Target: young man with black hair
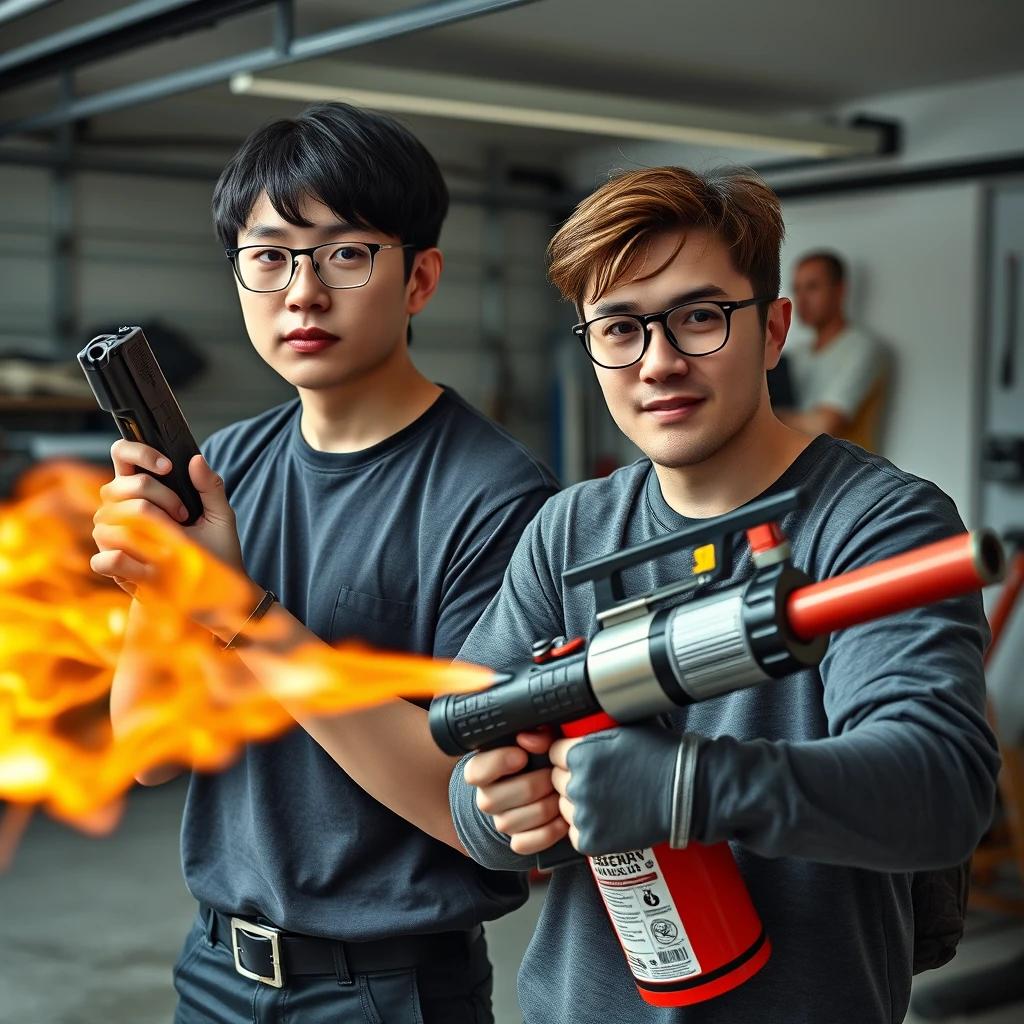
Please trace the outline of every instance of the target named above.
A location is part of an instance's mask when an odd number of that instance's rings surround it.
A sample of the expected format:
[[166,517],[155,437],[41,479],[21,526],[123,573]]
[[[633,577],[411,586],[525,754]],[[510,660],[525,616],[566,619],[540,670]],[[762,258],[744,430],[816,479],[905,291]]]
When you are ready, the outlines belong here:
[[[985,721],[982,654],[989,636],[979,595],[975,594],[837,632],[820,667],[673,712],[670,724],[634,724],[572,741],[525,732],[514,747],[479,753],[462,762],[452,775],[451,804],[459,835],[470,854],[491,868],[521,869],[567,833],[577,850],[593,855],[635,851],[668,841],[729,842],[774,949],[766,965],[738,988],[689,1008],[659,1008],[641,1001],[587,865],[555,870],[537,932],[521,967],[518,992],[527,1024],[718,1022],[887,1024],[904,1019],[909,1000],[915,928],[912,873],[960,864],[990,822],[999,756]],[[505,668],[526,660],[534,638],[593,636],[596,612],[590,587],[565,588],[562,570],[743,506],[760,496],[802,485],[810,495],[809,508],[783,518],[795,565],[818,580],[963,531],[955,506],[938,488],[851,444],[822,434],[812,439],[785,426],[770,411],[764,372],[778,361],[790,324],[791,302],[779,296],[782,217],[777,197],[753,175],[725,170],[705,177],[672,167],[635,171],[609,181],[581,204],[551,242],[551,278],[582,314],[579,331],[614,420],[648,458],[554,496],[522,536],[501,590],[460,651],[460,659]],[[693,552],[680,553],[624,572],[626,597],[678,581],[691,572]],[[735,585],[752,572],[747,544],[738,544],[717,586]],[[549,750],[553,768],[522,773],[527,753]],[[688,834],[673,830],[673,807],[692,807]]]
[[[188,534],[254,582],[244,607],[222,609],[218,621],[204,624],[224,642],[240,631],[254,608],[276,622],[275,649],[354,636],[384,648],[452,658],[496,590],[520,533],[556,485],[549,474],[524,448],[451,392],[424,379],[408,357],[408,319],[427,305],[442,273],[438,237],[448,206],[447,188],[431,155],[407,130],[383,115],[332,102],[256,130],[225,169],[213,195],[214,220],[236,278],[247,331],[258,354],[299,392],[297,400],[214,434],[189,467],[206,512]],[[282,740],[248,747],[240,762],[219,775],[192,775],[181,834],[185,880],[202,907],[175,969],[177,1024],[301,1021],[305,1024],[466,1024],[490,1021],[490,970],[480,925],[520,905],[527,898],[524,877],[490,872],[467,857],[454,831],[446,794],[453,763],[432,744],[423,707],[400,701],[347,715],[306,719]],[[152,448],[121,441],[112,449],[116,472],[97,517],[94,567],[131,591],[150,574],[113,523],[118,502],[163,521],[184,519],[177,496],[155,478],[170,468]],[[128,656],[119,665],[111,698],[115,729],[148,686],[144,661]],[[145,605],[132,606],[127,651],[146,645]],[[259,641],[250,637],[237,653],[259,679]],[[156,784],[180,770],[170,765],[139,781]]]

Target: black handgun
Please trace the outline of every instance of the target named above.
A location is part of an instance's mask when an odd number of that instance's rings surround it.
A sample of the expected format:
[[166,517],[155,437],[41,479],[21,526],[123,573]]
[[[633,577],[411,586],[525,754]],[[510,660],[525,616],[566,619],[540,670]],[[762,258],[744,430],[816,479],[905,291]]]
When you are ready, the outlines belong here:
[[112,414],[124,439],[139,441],[157,450],[171,461],[172,469],[167,475],[157,477],[177,494],[188,512],[188,518],[183,525],[193,525],[203,513],[202,499],[189,477],[188,467],[191,457],[201,452],[143,332],[140,327],[123,327],[115,334],[99,335],[91,340],[77,356],[100,407]]

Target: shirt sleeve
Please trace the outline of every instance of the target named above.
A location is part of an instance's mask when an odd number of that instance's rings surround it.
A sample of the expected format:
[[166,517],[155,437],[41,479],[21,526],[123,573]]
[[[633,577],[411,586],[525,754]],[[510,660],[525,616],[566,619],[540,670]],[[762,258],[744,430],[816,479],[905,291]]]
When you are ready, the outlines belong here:
[[883,369],[883,352],[877,340],[862,331],[854,331],[843,338],[841,351],[837,352],[819,394],[808,397],[807,405],[811,408],[826,406],[840,412],[848,421],[854,418]]
[[454,658],[501,585],[507,567],[519,540],[544,503],[554,492],[554,488],[545,485],[515,497],[480,519],[457,552],[446,572],[434,640],[433,655],[439,658]]
[[[509,668],[528,658],[533,640],[541,637],[561,635],[564,631],[563,615],[543,541],[543,511],[524,532],[511,558],[501,588],[469,635],[459,654],[459,660],[501,669]],[[491,818],[476,807],[475,790],[464,781],[463,771],[468,756],[456,765],[451,777],[449,791],[451,810],[458,835],[470,856],[485,867],[500,870],[527,870],[535,865],[536,858],[513,853],[509,847],[510,838],[495,829]]]
[[491,817],[480,811],[475,802],[476,790],[465,782],[463,776],[465,765],[472,755],[468,755],[459,761],[452,773],[449,786],[450,805],[457,833],[466,851],[474,861],[491,870],[527,871],[536,866],[536,856],[526,856],[514,853],[510,848],[510,838],[496,830]]
[[[795,742],[717,737],[701,746],[694,795],[694,837],[700,841],[737,840],[764,857],[792,857],[882,871],[912,871],[949,866],[969,856],[991,820],[999,765],[998,749],[986,721],[982,656],[990,635],[977,592],[834,633],[820,670],[829,735],[819,740]],[[960,532],[963,528],[949,499],[928,484],[914,482],[898,486],[853,529],[831,572],[839,573]]]

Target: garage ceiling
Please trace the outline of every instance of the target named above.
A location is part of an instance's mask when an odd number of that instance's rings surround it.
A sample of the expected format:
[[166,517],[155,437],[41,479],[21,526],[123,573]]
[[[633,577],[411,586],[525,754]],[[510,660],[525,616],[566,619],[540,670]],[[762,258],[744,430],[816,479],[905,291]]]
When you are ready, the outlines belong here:
[[[1009,0],[866,0],[850,3],[794,0],[623,0],[540,0],[529,5],[455,25],[354,50],[344,55],[359,62],[531,82],[765,112],[822,111],[853,98],[1024,69],[1024,4]],[[297,104],[229,95],[227,84],[97,118],[86,127],[91,139],[139,136],[139,146],[161,133],[228,145],[268,117],[290,112]],[[142,51],[82,70],[78,78],[82,92],[97,91],[264,45],[272,32],[271,9],[227,21],[216,29],[150,46]],[[454,149],[500,142],[518,148],[535,146],[542,157],[581,146],[581,138],[556,133],[457,125],[407,118],[431,145]],[[0,50],[10,49],[121,6],[128,0],[61,0],[0,27]],[[408,0],[295,0],[297,36],[415,5]],[[50,105],[56,92],[52,81],[0,97],[0,115],[4,120]]]
[[[517,74],[554,84],[634,91],[693,101],[752,107],[820,107],[862,96],[1024,69],[1024,4],[1009,0],[774,0],[543,0],[536,4],[440,30],[417,42],[405,40],[382,45],[379,52],[432,62],[431,47],[446,61],[457,55],[472,72],[507,77]],[[389,11],[409,6],[408,0],[379,0],[362,6],[364,13]],[[323,18],[344,5],[323,0],[309,0],[308,7]]]

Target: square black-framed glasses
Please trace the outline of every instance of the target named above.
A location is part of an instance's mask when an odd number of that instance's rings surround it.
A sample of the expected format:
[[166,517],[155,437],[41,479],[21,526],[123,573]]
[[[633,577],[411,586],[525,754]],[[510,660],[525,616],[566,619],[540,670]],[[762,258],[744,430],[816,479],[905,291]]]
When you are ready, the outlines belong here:
[[[596,365],[610,369],[627,368],[642,360],[649,347],[651,339],[650,324],[660,323],[669,343],[681,354],[692,357],[699,357],[713,354],[724,347],[730,337],[732,313],[740,309],[775,301],[771,298],[755,297],[746,300],[732,301],[701,299],[678,304],[661,312],[646,314],[610,314],[574,325],[572,331],[580,340],[588,356]],[[669,317],[678,311],[690,307],[696,308],[714,306],[720,310],[724,319],[724,332],[720,340],[714,346],[701,351],[687,351],[679,342],[669,326]],[[592,348],[591,332],[595,324],[620,321],[634,321],[643,334],[643,341],[639,353],[627,362],[606,363],[596,357]]]
[[[298,256],[308,256],[317,277],[325,286],[334,290],[343,290],[361,287],[369,282],[377,254],[382,250],[395,249],[417,249],[416,245],[392,243],[387,244],[350,241],[333,241],[306,248],[294,248],[274,243],[253,244],[225,249],[225,255],[231,264],[237,279],[243,288],[254,293],[267,294],[284,290],[291,286],[298,264]],[[257,288],[246,282],[241,267],[240,254],[248,250],[260,249],[290,254],[290,271],[286,282],[273,288]],[[321,272],[321,264],[315,255],[318,250],[325,250],[332,247],[366,251],[369,258],[365,275],[362,279],[351,283],[331,284]]]

